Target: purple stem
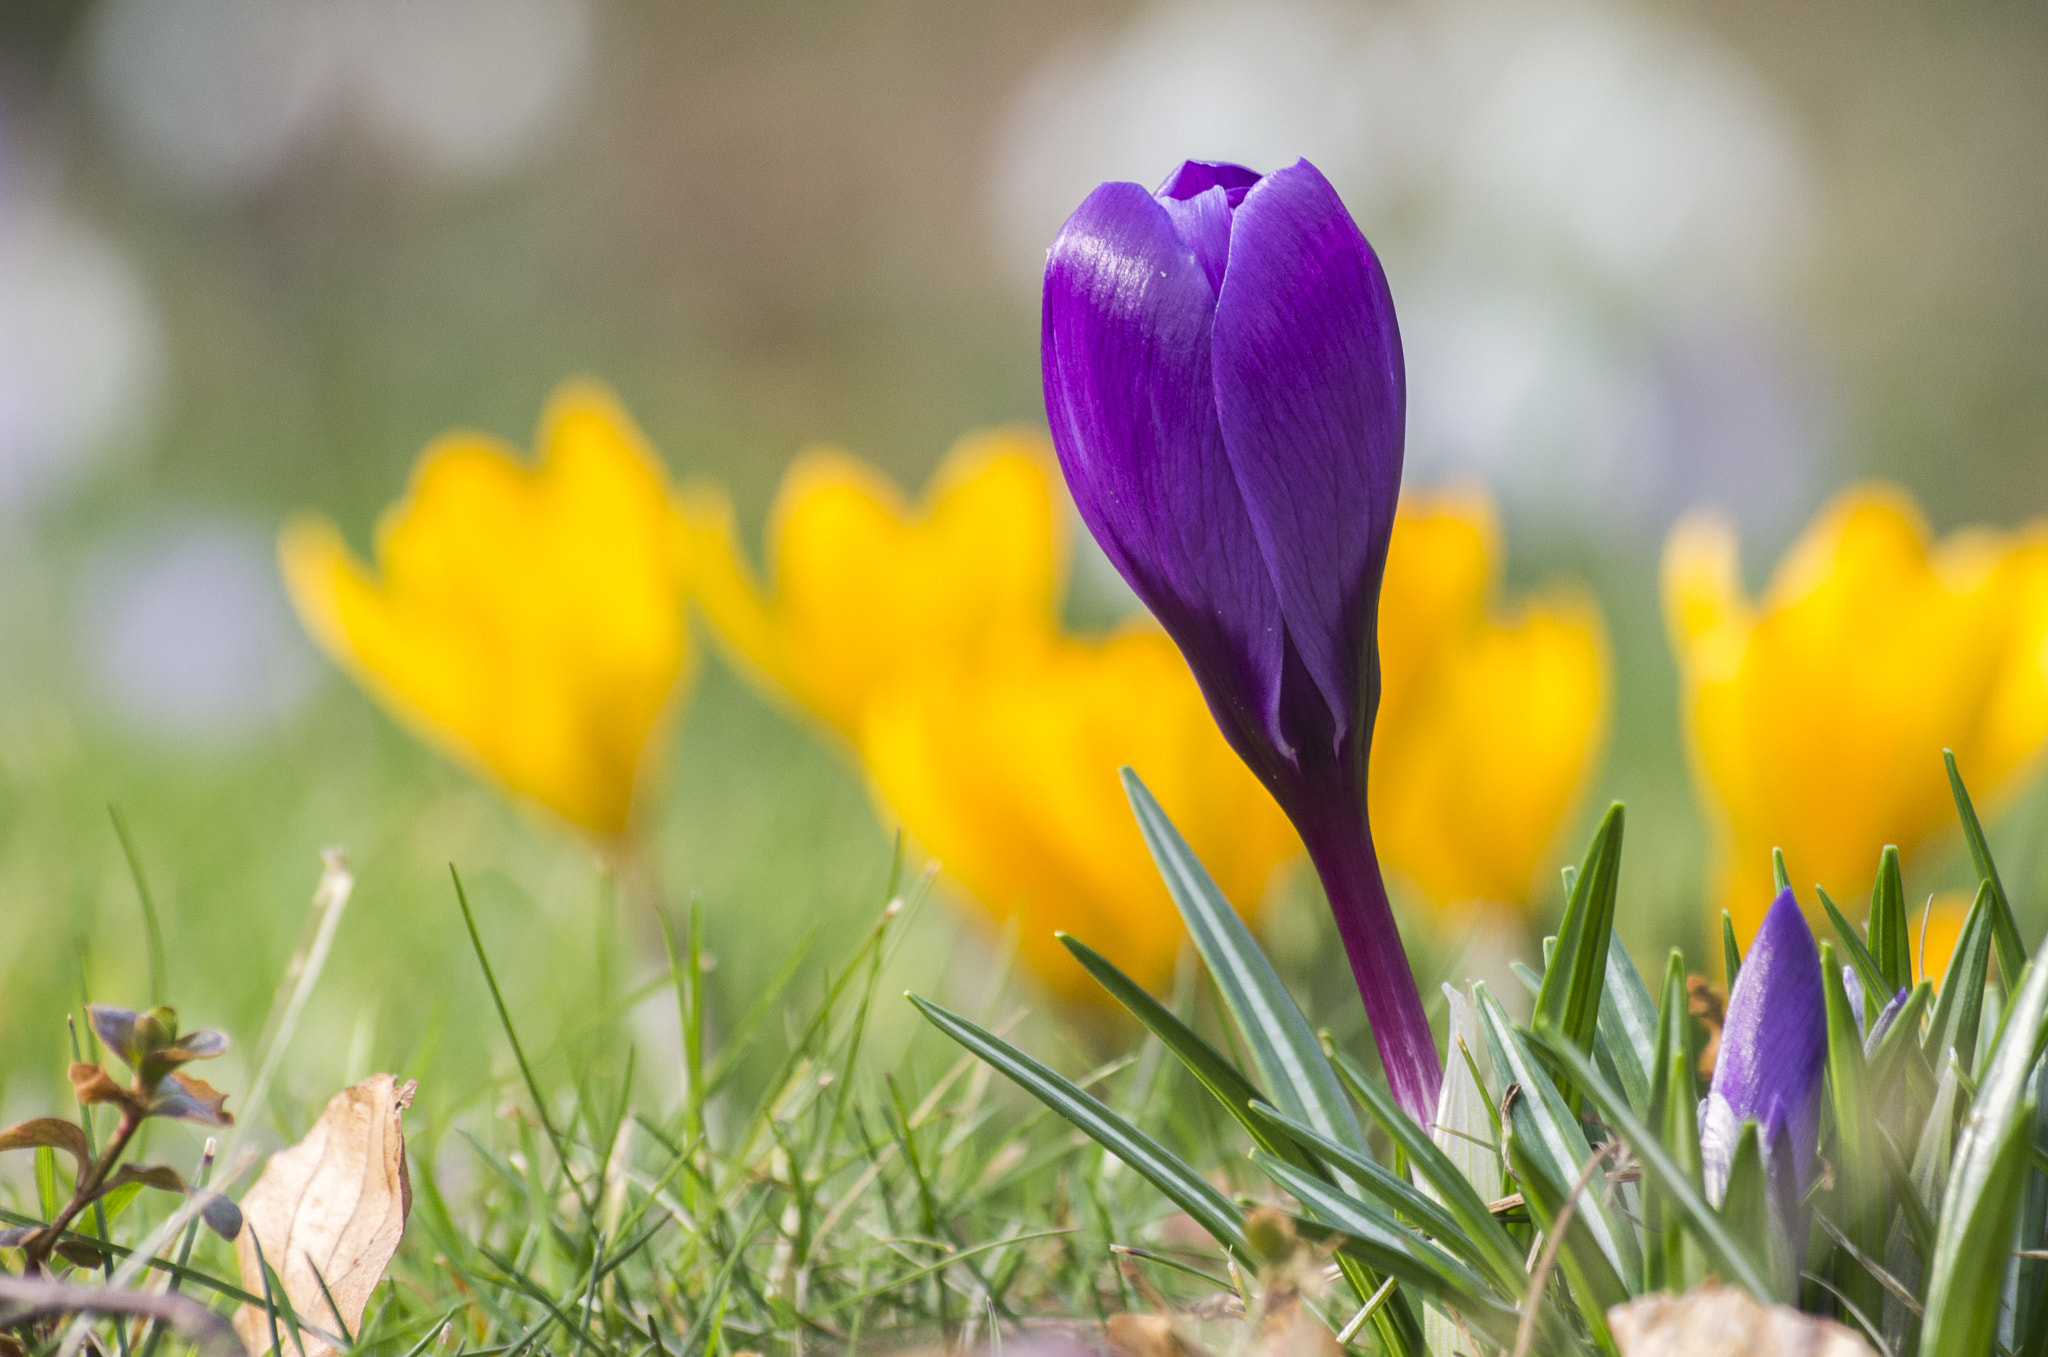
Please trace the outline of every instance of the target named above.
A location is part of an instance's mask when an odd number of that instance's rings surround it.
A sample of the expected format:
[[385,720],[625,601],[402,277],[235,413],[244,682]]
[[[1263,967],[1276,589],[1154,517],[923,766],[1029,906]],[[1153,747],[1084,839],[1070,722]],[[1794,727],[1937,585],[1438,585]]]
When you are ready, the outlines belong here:
[[1301,827],[1305,846],[1319,874],[1363,1000],[1389,1085],[1397,1101],[1420,1125],[1429,1126],[1436,1114],[1442,1066],[1387,896],[1376,854],[1362,809],[1349,805],[1324,813]]

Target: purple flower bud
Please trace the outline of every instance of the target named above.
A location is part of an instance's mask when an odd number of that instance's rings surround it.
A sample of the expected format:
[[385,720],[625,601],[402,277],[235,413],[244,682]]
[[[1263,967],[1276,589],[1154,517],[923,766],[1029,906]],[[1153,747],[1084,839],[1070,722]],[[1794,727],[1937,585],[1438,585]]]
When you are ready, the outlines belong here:
[[1377,601],[1400,482],[1405,412],[1404,367],[1392,300],[1378,259],[1327,180],[1305,160],[1266,176],[1233,164],[1187,161],[1154,194],[1133,183],[1101,184],[1066,222],[1048,255],[1041,355],[1048,414],[1060,461],[1082,516],[1110,559],[1184,652],[1225,735],[1294,821],[1325,883],[1396,1096],[1419,1119],[1433,1112],[1441,1068],[1389,906],[1365,818],[1365,764],[1378,697]]
[[1798,1205],[1816,1172],[1821,1099],[1827,1054],[1827,1019],[1820,962],[1813,936],[1789,888],[1772,903],[1743,962],[1729,1000],[1709,1093],[1701,1107],[1701,1154],[1710,1199],[1719,1202],[1744,1121],[1756,1120],[1774,1197],[1794,1239],[1804,1238],[1797,1228]]

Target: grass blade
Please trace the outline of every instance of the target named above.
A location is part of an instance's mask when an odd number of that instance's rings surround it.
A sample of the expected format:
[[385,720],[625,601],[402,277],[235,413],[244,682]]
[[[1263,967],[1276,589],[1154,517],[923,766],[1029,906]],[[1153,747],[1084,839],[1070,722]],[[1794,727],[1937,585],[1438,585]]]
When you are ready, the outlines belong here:
[[[1579,1123],[1556,1084],[1483,983],[1474,986],[1480,1017],[1501,1082],[1520,1085],[1520,1096],[1513,1101],[1520,1131],[1514,1139],[1560,1203],[1593,1152]],[[1629,1291],[1637,1289],[1643,1272],[1635,1235],[1597,1194],[1588,1194],[1575,1211],[1597,1242],[1609,1265]],[[1547,1046],[1567,1045],[1584,1056],[1577,1043],[1561,1030],[1548,1033]],[[1595,1069],[1589,1057],[1583,1057],[1584,1068]]]
[[1500,1299],[1476,1272],[1439,1249],[1416,1238],[1392,1218],[1273,1157],[1255,1149],[1252,1161],[1301,1202],[1313,1222],[1343,1233],[1348,1241],[1343,1247],[1355,1251],[1373,1270],[1392,1277],[1438,1306],[1461,1317],[1497,1344],[1512,1342],[1516,1317],[1514,1309]]
[[1304,1155],[1291,1137],[1274,1133],[1271,1121],[1253,1113],[1254,1104],[1266,1101],[1265,1096],[1215,1048],[1099,953],[1063,931],[1055,935],[1075,958],[1194,1075],[1261,1147],[1312,1173],[1319,1171],[1313,1160]]
[[1555,953],[1547,962],[1530,1027],[1535,1031],[1562,1033],[1582,1050],[1592,1051],[1606,977],[1625,816],[1624,806],[1617,802],[1610,807],[1596,831],[1568,899]]
[[1449,1155],[1409,1116],[1385,1085],[1374,1079],[1351,1058],[1339,1053],[1335,1064],[1350,1089],[1407,1160],[1411,1168],[1429,1185],[1469,1239],[1491,1256],[1506,1258],[1520,1271],[1520,1253],[1514,1241]]
[[[1865,1257],[1878,1258],[1884,1253],[1886,1214],[1883,1196],[1884,1172],[1876,1130],[1876,1106],[1869,1094],[1862,1039],[1831,946],[1820,943],[1827,1030],[1827,1084],[1835,1116],[1834,1217]],[[1867,1315],[1881,1312],[1884,1292],[1879,1280],[1844,1251],[1836,1253],[1835,1286]]]
[[1648,1111],[1654,1058],[1660,1017],[1629,954],[1617,936],[1609,942],[1605,980],[1599,1006],[1595,1052],[1604,1073],[1609,1071],[1638,1113]]
[[1861,984],[1866,1003],[1875,1002],[1880,1009],[1896,992],[1864,941],[1823,888],[1816,884],[1815,890],[1845,950]]
[[1929,1059],[1938,1066],[1945,1060],[1945,1052],[1953,1048],[1965,1073],[1973,1068],[1984,1003],[1984,988],[1994,939],[1996,907],[1989,881],[1982,881],[1964,924],[1939,989],[1924,1049]]
[[1647,1179],[1653,1183],[1695,1236],[1712,1267],[1725,1279],[1762,1298],[1773,1293],[1762,1269],[1725,1226],[1700,1189],[1644,1123],[1631,1112],[1624,1099],[1601,1079],[1589,1059],[1566,1043],[1549,1040],[1546,1048],[1570,1070],[1603,1119],[1629,1146]]
[[1360,1154],[1370,1154],[1363,1130],[1314,1034],[1262,951],[1206,870],[1134,771],[1122,769],[1123,784],[1142,834],[1197,948],[1215,979],[1275,1105]]
[[1226,1247],[1245,1254],[1241,1211],[1198,1173],[1148,1135],[1068,1079],[975,1024],[914,994],[905,996],[936,1027],[1001,1072],[1143,1176]]
[[1872,954],[1885,979],[1885,995],[1913,986],[1913,963],[1910,948],[1910,937],[1898,848],[1888,844],[1882,851],[1877,879],[1873,890],[1869,924],[1869,941]]
[[2029,1098],[2031,1075],[2048,1028],[2048,967],[2031,967],[2024,976],[1957,1143],[1937,1224],[1936,1247],[1930,1265],[1921,1348],[1922,1357],[1971,1357],[1989,1351],[1998,1323],[1998,1299],[2005,1268],[1990,1264],[2009,1250],[2023,1201],[2034,1109]]
[[1989,884],[1995,905],[1994,934],[2001,973],[2011,984],[2027,960],[2025,949],[2019,936],[2009,900],[1990,852],[1982,826],[1961,776],[1952,750],[1944,749],[1943,756],[1952,794],[1970,853],[1980,879]]

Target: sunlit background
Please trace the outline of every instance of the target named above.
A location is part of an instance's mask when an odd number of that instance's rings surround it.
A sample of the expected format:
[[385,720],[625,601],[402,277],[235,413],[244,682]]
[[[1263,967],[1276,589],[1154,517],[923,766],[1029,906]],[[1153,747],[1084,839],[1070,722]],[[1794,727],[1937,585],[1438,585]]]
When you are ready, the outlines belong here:
[[[1100,179],[1157,180],[1189,154],[1272,168],[1306,154],[1329,174],[1387,262],[1408,348],[1410,484],[1482,478],[1500,499],[1516,587],[1570,573],[1598,593],[1612,634],[1616,701],[1604,772],[1558,860],[1610,796],[1631,804],[1620,930],[1642,956],[1675,942],[1704,957],[1706,837],[1691,795],[1655,584],[1659,547],[1683,509],[1718,503],[1740,524],[1751,585],[1832,490],[1872,473],[1907,485],[1939,530],[2048,514],[2048,12],[2024,3],[1208,0],[687,4],[584,0],[11,0],[0,8],[0,1058],[0,1123],[33,1112],[62,1069],[66,1004],[143,997],[142,913],[108,807],[125,819],[165,924],[171,998],[191,1017],[252,1037],[299,931],[324,844],[344,844],[362,881],[293,1074],[308,1097],[381,1066],[441,1073],[450,1099],[482,1082],[491,1035],[446,868],[462,868],[510,992],[542,1032],[588,1004],[600,900],[589,850],[416,745],[307,643],[278,585],[273,537],[293,509],[331,514],[359,546],[432,435],[477,426],[525,446],[550,386],[580,372],[613,384],[678,477],[722,480],[753,533],[791,456],[812,443],[837,443],[916,487],[954,437],[976,426],[1040,420],[1035,297],[1045,249],[1063,216]],[[881,908],[893,855],[856,770],[712,662],[681,731],[655,840],[671,897],[701,901],[719,1002],[742,1009],[814,922],[827,961]],[[895,966],[926,989],[987,972],[994,945],[933,906]],[[1334,1008],[1348,982],[1317,969],[1330,925],[1306,900],[1275,912],[1273,945]],[[1997,826],[2025,925],[2040,928],[2031,803]],[[1074,620],[1102,625],[1131,606],[1104,561],[1079,557]],[[625,971],[647,974],[659,943],[646,919],[621,919]],[[1958,876],[1938,853],[1908,883],[1921,896]]]

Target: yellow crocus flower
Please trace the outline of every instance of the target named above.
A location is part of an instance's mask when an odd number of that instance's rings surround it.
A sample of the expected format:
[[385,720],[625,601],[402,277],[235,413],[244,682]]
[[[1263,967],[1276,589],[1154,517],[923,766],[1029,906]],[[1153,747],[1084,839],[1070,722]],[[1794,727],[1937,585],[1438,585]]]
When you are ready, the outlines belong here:
[[1911,849],[1955,821],[1939,751],[1952,748],[1981,805],[1996,805],[2036,764],[2048,727],[2048,523],[2008,535],[1968,528],[1935,546],[1912,500],[1894,486],[1864,485],[1845,491],[1823,509],[1785,556],[1760,602],[1751,603],[1741,585],[1734,529],[1718,516],[1696,515],[1680,523],[1667,542],[1663,568],[1666,619],[1681,673],[1686,730],[1699,793],[1719,831],[1718,894],[1746,939],[1772,897],[1770,850],[1782,846],[1795,883],[1817,881],[1846,908],[1869,889],[1882,844]]
[[785,476],[772,511],[766,545],[773,592],[757,584],[737,548],[729,512],[721,501],[699,493],[685,510],[698,528],[698,602],[727,649],[771,691],[785,695],[850,741],[857,741],[866,704],[899,675],[1026,636],[1049,634],[1064,581],[1064,532],[1050,446],[1042,435],[1011,428],[972,435],[955,444],[915,508],[889,480],[844,452],[823,448],[802,454]]
[[663,470],[629,417],[606,390],[586,381],[559,387],[540,422],[538,463],[487,435],[457,431],[439,438],[421,454],[406,497],[385,511],[376,527],[374,572],[357,560],[332,522],[315,517],[294,518],[279,536],[280,563],[291,600],[312,637],[380,702],[427,741],[473,769],[603,840],[623,836],[630,824],[636,789],[658,763],[670,714],[694,666],[684,607],[684,537]]
[[1017,648],[997,662],[934,664],[883,692],[868,709],[858,747],[879,798],[992,922],[1020,919],[1019,951],[1034,972],[1063,993],[1099,998],[1102,993],[1054,939],[1054,930],[1070,931],[1148,987],[1168,980],[1185,932],[1125,800],[1118,769],[1134,767],[1240,913],[1255,918],[1276,870],[1300,850],[1286,816],[1224,741],[1187,666],[1168,637],[1147,627],[1097,642],[1060,639]]
[[1369,804],[1375,841],[1383,863],[1433,906],[1522,905],[1552,866],[1558,839],[1589,781],[1603,744],[1608,698],[1606,634],[1596,604],[1581,590],[1562,586],[1524,600],[1509,614],[1497,609],[1500,531],[1492,503],[1481,489],[1464,488],[1402,497],[1394,526],[1379,612],[1382,694],[1369,767]]

